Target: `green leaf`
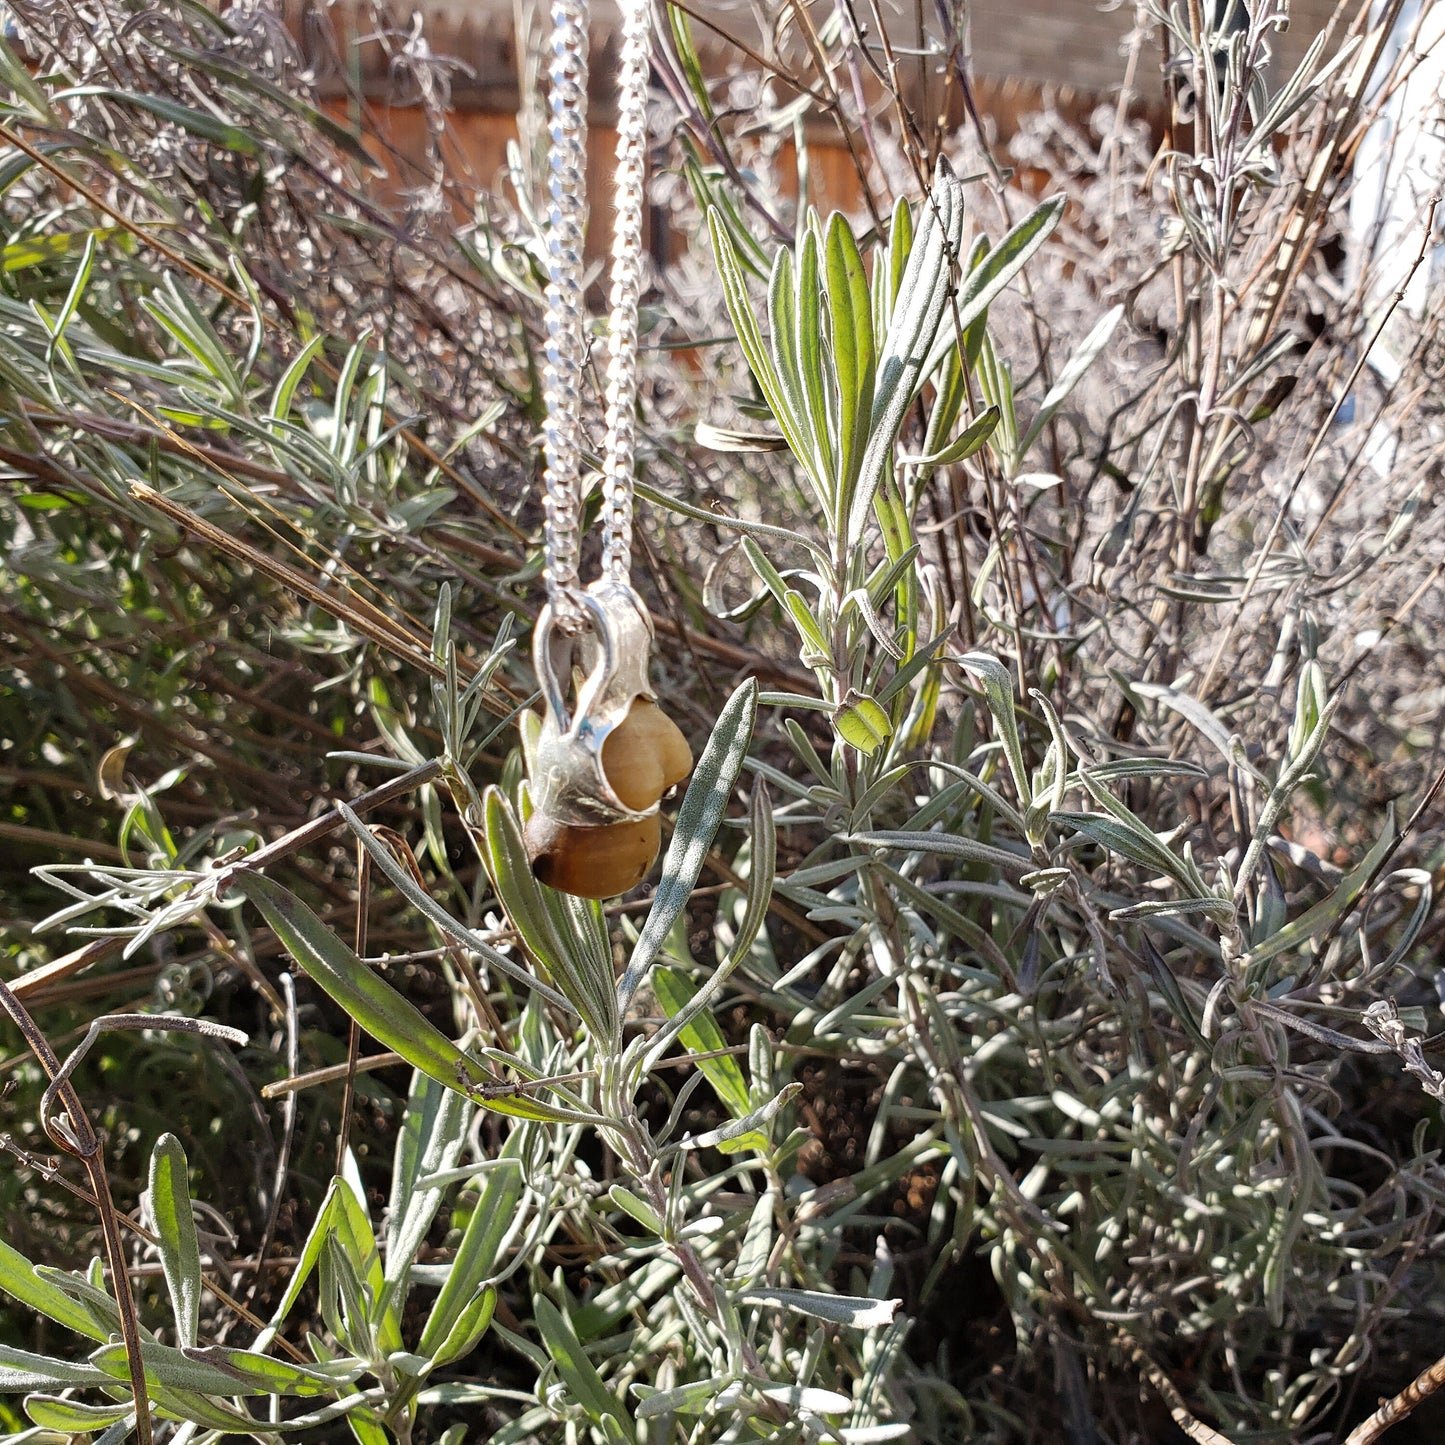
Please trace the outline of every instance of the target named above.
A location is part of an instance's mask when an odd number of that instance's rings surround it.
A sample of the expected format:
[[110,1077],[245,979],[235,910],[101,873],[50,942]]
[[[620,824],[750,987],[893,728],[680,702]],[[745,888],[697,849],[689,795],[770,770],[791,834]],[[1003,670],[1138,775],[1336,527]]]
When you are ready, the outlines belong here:
[[469,1100],[418,1071],[414,1073],[393,1159],[393,1178],[387,1215],[385,1281],[384,1297],[389,1306],[404,1298],[410,1272],[444,1197],[444,1186],[419,1184],[419,1180],[444,1173],[454,1166],[466,1141],[471,1115]]
[[755,1289],[744,1292],[740,1303],[770,1305],[787,1309],[832,1323],[858,1328],[873,1328],[891,1324],[902,1300],[886,1300],[863,1297],[824,1294],[819,1292],[788,1289]]
[[255,1342],[258,1349],[266,1347],[293,1306],[318,1262],[322,1246],[330,1232],[339,1190],[345,1186],[340,1177],[333,1177],[327,1193],[313,1221],[286,1288],[275,1309],[270,1323]]
[[831,654],[827,640],[819,622],[810,609],[802,595],[794,589],[788,587],[784,594],[784,603],[799,634],[802,644],[800,655],[805,665],[816,666],[826,663]]
[[961,247],[964,218],[963,188],[945,162],[940,162],[920,235],[913,244],[879,358],[873,405],[868,427],[869,438],[854,490],[839,503],[847,518],[845,540],[849,550],[858,546],[871,514],[873,497],[888,471],[893,448],[906,411],[926,376],[926,364],[949,298],[953,264]]
[[[799,415],[795,412],[770,352],[763,341],[735,247],[719,212],[713,207],[708,212],[709,230],[725,300],[740,346],[763,395],[794,455],[807,472],[815,487],[819,489],[819,480],[814,474],[811,447]],[[787,251],[782,250],[775,263],[773,278],[780,292],[779,269],[785,266],[789,274],[787,290],[791,292],[791,263]]]
[[1022,808],[1026,810],[1034,801],[1028,772],[1024,759],[1014,709],[1013,680],[1008,670],[997,658],[985,653],[971,652],[958,659],[965,670],[982,679],[987,704],[997,726]]
[[684,1140],[683,1145],[688,1148],[713,1148],[732,1144],[742,1149],[755,1134],[765,1140],[765,1146],[771,1142],[767,1126],[802,1090],[802,1084],[794,1082],[787,1085],[776,1095],[761,1106],[751,1109],[740,1117],[718,1128]]
[[630,1423],[586,1354],[569,1319],[544,1295],[537,1295],[534,1306],[537,1326],[543,1342],[572,1398],[599,1428],[607,1417],[630,1434]]
[[17,1392],[48,1387],[94,1385],[103,1381],[106,1377],[92,1365],[82,1362],[70,1362],[24,1351],[0,1343],[0,1392]]
[[[272,1392],[262,1381],[243,1379],[237,1372],[219,1367],[179,1349],[144,1340],[139,1345],[147,1384],[188,1393],[220,1397],[239,1396],[262,1396]],[[124,1345],[117,1343],[102,1346],[89,1357],[96,1368],[113,1379],[129,1382],[129,1366]]]
[[1108,344],[1124,313],[1124,306],[1120,303],[1107,311],[1079,344],[1045,397],[1033,421],[1019,446],[1019,457],[1024,456]]
[[967,274],[960,286],[957,302],[958,327],[965,330],[983,314],[1054,231],[1062,218],[1066,203],[1064,197],[1056,196],[1045,201],[1009,231]]
[[365,1286],[365,1299],[350,1307],[351,1314],[361,1310],[382,1351],[387,1354],[402,1348],[399,1315],[390,1303],[377,1240],[370,1221],[352,1185],[344,1179],[337,1191],[329,1242],[344,1253],[354,1271],[357,1281]]
[[[720,1392],[731,1382],[727,1377],[721,1376],[693,1382],[665,1390],[652,1391],[642,1397],[635,1411],[637,1419],[641,1420],[667,1414],[696,1415],[704,1413],[712,1407]],[[649,1388],[634,1383],[633,1390],[640,1392]]]
[[934,453],[900,458],[907,464],[923,467],[938,467],[950,465],[971,456],[992,436],[1000,421],[1000,412],[996,406],[989,406],[971,421],[958,436]]
[[[825,513],[831,515],[830,478],[824,455],[821,451],[808,402],[808,381],[799,348],[798,287],[791,253],[785,246],[776,253],[769,283],[768,311],[773,372],[778,388],[777,398],[787,415],[776,418]],[[764,394],[771,407],[774,401],[764,387]]]
[[317,333],[302,349],[284,371],[273,392],[269,413],[277,422],[284,422],[290,414],[294,396],[313,360],[325,343],[325,333]]
[[826,271],[833,351],[839,398],[839,495],[852,494],[867,445],[876,374],[876,347],[868,280],[858,246],[846,219],[838,212],[830,218],[826,236]]
[[1339,883],[1331,894],[1275,933],[1249,950],[1249,964],[1255,965],[1302,946],[1329,930],[1354,907],[1376,870],[1397,844],[1398,834],[1392,803],[1387,809],[1386,824],[1380,836],[1364,858]]
[[888,713],[876,699],[869,695],[850,691],[841,707],[834,713],[833,724],[838,737],[864,755],[870,755],[889,738],[892,732],[892,724]]
[[468,1095],[484,1108],[514,1117],[544,1121],[576,1121],[573,1114],[532,1098],[515,1095],[489,1099],[474,1092],[492,1081],[487,1071],[435,1028],[420,1012],[370,968],[305,905],[286,890],[262,875],[242,872],[234,878],[231,887],[254,904],[301,969],[370,1034],[437,1082]]
[[102,227],[73,231],[49,230],[44,233],[9,243],[0,248],[0,270],[7,274],[60,260],[77,250],[83,250],[98,241],[105,241],[120,233],[120,227]]
[[523,1130],[509,1135],[497,1167],[487,1170],[483,1189],[469,1219],[448,1271],[447,1279],[429,1315],[417,1348],[424,1355],[436,1354],[474,1302],[483,1282],[493,1273],[502,1242],[514,1225],[524,1186],[521,1158]]
[[158,1235],[162,1266],[176,1325],[176,1338],[183,1347],[196,1345],[202,1284],[199,1248],[188,1184],[188,1163],[180,1141],[168,1132],[158,1139],[151,1156],[149,1184],[150,1206]]
[[84,1337],[100,1341],[108,1339],[108,1330],[100,1325],[88,1310],[68,1293],[37,1272],[37,1267],[0,1238],[0,1289],[18,1304],[47,1318]]
[[900,195],[895,203],[889,233],[886,269],[883,273],[887,286],[886,303],[881,315],[875,315],[875,331],[887,329],[895,303],[901,289],[908,261],[911,255],[915,240],[913,212],[905,197]]
[[483,798],[484,860],[497,895],[530,956],[542,967],[598,1040],[613,1040],[619,1027],[610,956],[601,956],[576,936],[575,922],[586,928],[586,916],[553,910],[544,890],[533,875],[522,830],[504,793],[496,785],[488,787]]
[[490,1327],[498,1300],[498,1292],[495,1286],[488,1284],[463,1306],[451,1329],[436,1350],[428,1369],[433,1370],[454,1362],[470,1354]]
[[740,685],[725,704],[687,788],[663,864],[663,872],[648,917],[617,990],[619,1017],[624,1014],[691,895],[726,809],[751,741],[757,705],[757,684],[751,679]]
[[[776,831],[767,787],[760,780],[754,786],[750,809],[748,879],[743,915],[726,957],[700,990],[693,992],[688,981],[675,974],[661,984],[659,999],[669,1014],[668,1024],[659,1029],[642,1056],[636,1079],[646,1077],[679,1038],[696,1053],[713,1053],[723,1047],[722,1036],[708,1010],[735,969],[747,958],[764,924],[771,902],[776,876]],[[723,1067],[715,1073],[708,1069],[713,1060],[696,1060],[726,1106],[736,1115],[747,1110],[751,1096],[740,1069],[729,1055],[718,1056]],[[767,1139],[739,1142],[736,1147],[767,1147]]]
[[134,1407],[129,1404],[105,1405],[87,1405],[71,1399],[42,1394],[29,1394],[24,1402],[25,1413],[35,1425],[72,1434],[88,1435],[134,1416]]
[[36,1274],[74,1298],[102,1329],[98,1338],[109,1339],[120,1331],[120,1316],[118,1307],[112,1296],[95,1281],[103,1281],[98,1260],[93,1260],[89,1279],[72,1272],[48,1266],[35,1266]]
[[[749,1089],[738,1061],[730,1055],[719,1053],[716,1057],[696,1059],[696,1064],[711,1085],[719,1100],[734,1118],[742,1117],[752,1107]],[[675,1016],[691,1002],[697,991],[681,973],[667,966],[658,966],[653,971],[651,983],[658,1002],[669,1017]],[[709,1054],[726,1049],[727,1041],[711,1014],[703,1012],[685,1025],[679,1039],[691,1054]]]
[[188,1358],[212,1367],[224,1375],[232,1377],[237,1384],[228,1393],[307,1396],[331,1395],[342,1385],[349,1384],[359,1378],[368,1368],[365,1362],[356,1358],[330,1361],[323,1367],[305,1367],[251,1351],[211,1346],[203,1349],[189,1349],[183,1352]]
[[830,384],[833,378],[825,372],[823,341],[822,282],[820,276],[817,233],[810,226],[805,233],[800,251],[795,312],[796,342],[793,353],[800,374],[798,380],[810,428],[819,471],[829,480],[831,497],[836,495],[836,469],[833,434],[837,424],[830,406]]
[[969,838],[943,832],[890,830],[840,835],[839,841],[867,846],[952,857],[982,864],[1017,875],[1029,871],[1032,865],[1027,857]]
[[[188,1360],[180,1351],[143,1340],[141,1350],[148,1395],[158,1412],[227,1433],[266,1433],[267,1425],[240,1410],[225,1404],[220,1397],[241,1394],[265,1394],[263,1390],[242,1391],[230,1377],[201,1363]],[[92,1362],[114,1381],[129,1385],[129,1366],[124,1345],[114,1344],[101,1347],[91,1355]],[[272,1433],[294,1428],[297,1422],[271,1426]],[[175,1383],[183,1380],[194,1382],[194,1386]]]
[[257,138],[233,123],[218,118],[208,113],[188,107],[159,95],[102,88],[82,87],[67,93],[74,96],[83,93],[96,94],[149,112],[165,122],[176,125],[203,140],[238,153],[253,156],[261,154],[261,145]]
[[[15,97],[23,100],[30,109],[33,117],[49,127],[61,125],[51,104],[51,100],[32,72],[33,62],[27,63],[4,37],[0,35],[0,80]],[[27,166],[32,162],[22,155],[19,159]],[[13,106],[14,99],[7,101],[7,106]]]
[[1050,820],[1090,839],[1111,853],[1126,858],[1155,873],[1164,874],[1194,893],[1194,887],[1184,860],[1165,845],[1156,835],[1137,819],[1127,822],[1108,814],[1093,813],[1053,812]]
[[663,1237],[666,1233],[664,1222],[651,1206],[632,1191],[620,1185],[614,1184],[609,1188],[609,1197],[616,1206],[653,1235]]

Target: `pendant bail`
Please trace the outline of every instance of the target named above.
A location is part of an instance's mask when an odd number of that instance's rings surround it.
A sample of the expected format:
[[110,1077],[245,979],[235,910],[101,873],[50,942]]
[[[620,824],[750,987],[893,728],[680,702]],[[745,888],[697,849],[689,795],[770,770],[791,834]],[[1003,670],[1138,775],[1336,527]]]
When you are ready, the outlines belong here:
[[[628,583],[604,576],[585,589],[569,588],[565,598],[582,618],[582,630],[568,634],[551,603],[544,607],[534,628],[533,653],[545,711],[529,747],[529,774],[534,808],[560,824],[594,826],[655,815],[657,803],[641,811],[629,808],[616,794],[604,770],[602,752],[609,735],[624,722],[637,698],[656,701],[649,682],[650,649],[654,637],[650,616]],[[575,673],[581,670],[574,703],[569,705]]]

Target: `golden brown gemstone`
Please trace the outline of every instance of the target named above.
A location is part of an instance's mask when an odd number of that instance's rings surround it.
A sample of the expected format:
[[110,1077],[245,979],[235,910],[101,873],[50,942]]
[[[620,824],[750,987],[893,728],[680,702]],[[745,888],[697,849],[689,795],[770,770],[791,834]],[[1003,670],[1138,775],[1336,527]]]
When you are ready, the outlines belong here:
[[641,812],[653,807],[668,789],[688,776],[692,766],[691,750],[681,730],[650,700],[639,696],[632,703],[626,718],[605,739],[602,749],[602,766],[608,782],[622,803],[631,810]]
[[598,899],[610,898],[629,891],[645,878],[659,852],[661,837],[660,817],[655,813],[642,818],[592,826],[562,824],[535,812],[526,824],[526,842],[535,878],[548,886],[573,895]]

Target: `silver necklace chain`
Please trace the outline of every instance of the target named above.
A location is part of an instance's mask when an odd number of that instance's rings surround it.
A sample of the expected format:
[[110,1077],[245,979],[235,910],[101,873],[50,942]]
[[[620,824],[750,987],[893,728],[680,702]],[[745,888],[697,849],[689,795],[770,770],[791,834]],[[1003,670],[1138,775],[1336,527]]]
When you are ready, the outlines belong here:
[[[586,354],[587,318],[583,302],[588,56],[588,0],[553,0],[548,66],[549,150],[546,240],[547,270],[543,383],[546,418],[544,429],[545,578],[549,602],[558,621],[569,631],[580,626],[582,614],[575,599],[580,556],[581,376]],[[626,584],[630,568],[635,440],[637,310],[641,287],[643,201],[646,141],[646,93],[649,58],[649,12],[646,0],[623,0],[614,240],[612,258],[602,493],[603,577]]]

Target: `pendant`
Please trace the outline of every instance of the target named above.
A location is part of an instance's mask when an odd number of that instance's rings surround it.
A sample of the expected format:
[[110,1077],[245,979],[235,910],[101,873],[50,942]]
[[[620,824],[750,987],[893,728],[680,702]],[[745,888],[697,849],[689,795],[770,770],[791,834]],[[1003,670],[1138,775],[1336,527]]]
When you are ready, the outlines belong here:
[[541,612],[534,631],[534,662],[545,708],[541,716],[526,714],[522,730],[532,808],[523,832],[534,875],[540,882],[569,894],[602,900],[629,891],[645,878],[659,852],[661,837],[658,803],[667,790],[687,777],[692,765],[691,751],[681,731],[658,707],[648,681],[652,624],[637,594],[624,582],[606,578],[566,594],[583,618],[580,630],[565,631],[550,603]]

